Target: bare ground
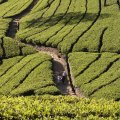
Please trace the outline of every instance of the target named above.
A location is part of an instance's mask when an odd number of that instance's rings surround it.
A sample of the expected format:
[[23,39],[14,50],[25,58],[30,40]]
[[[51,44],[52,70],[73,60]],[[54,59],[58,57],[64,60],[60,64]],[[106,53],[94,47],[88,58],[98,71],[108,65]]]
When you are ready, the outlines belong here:
[[36,48],[38,51],[42,51],[43,53],[47,53],[49,55],[53,58],[53,67],[54,77],[54,81],[56,84],[56,85],[63,95],[64,94],[71,95],[75,95],[75,94],[72,90],[69,79],[69,76],[67,76],[67,79],[64,84],[62,81],[59,83],[58,84],[57,76],[59,75],[61,76],[63,72],[63,71],[67,71],[66,72],[68,75],[67,65],[66,61],[63,55],[60,54],[62,53],[59,53],[57,49],[54,48],[41,46],[41,47],[36,46]]

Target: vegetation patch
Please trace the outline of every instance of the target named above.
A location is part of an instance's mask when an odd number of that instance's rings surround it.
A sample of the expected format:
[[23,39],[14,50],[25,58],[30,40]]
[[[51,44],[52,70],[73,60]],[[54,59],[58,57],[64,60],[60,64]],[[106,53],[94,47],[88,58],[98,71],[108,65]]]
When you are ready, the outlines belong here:
[[75,86],[79,87],[80,91],[82,91],[86,96],[99,98],[114,99],[119,99],[120,95],[119,93],[120,89],[120,83],[119,85],[120,79],[120,68],[119,70],[120,62],[120,56],[119,54],[111,53],[101,53],[103,54],[95,53],[91,53],[79,52],[75,52],[77,53],[73,53],[69,54],[69,62],[71,66],[71,72],[74,78],[73,81]]
[[103,99],[98,100],[92,99],[93,100],[87,99],[80,99],[76,97],[68,96],[56,96],[58,97],[52,96],[45,96],[37,97],[39,96],[32,97],[34,96],[28,97],[9,97],[1,96],[0,99],[0,118],[3,119],[30,119],[32,120],[37,119],[41,119],[48,120],[46,119],[53,120],[60,120],[82,119],[103,120],[118,120],[120,117],[120,102],[111,101],[107,101]]
[[0,18],[0,37],[2,37],[6,36],[7,31],[9,27],[9,23],[13,20],[9,18],[10,19],[4,19]]
[[[27,119],[34,120],[36,119],[45,120],[116,120],[120,119],[120,42],[120,0],[0,0],[0,119],[10,119],[15,120],[19,119],[22,120]],[[66,79],[69,78],[69,81],[62,82],[57,79],[62,77]],[[60,96],[61,93],[70,94],[75,96]],[[68,75],[63,76],[63,71],[66,70]],[[49,49],[49,47],[56,48],[60,51],[53,49]],[[40,47],[45,45],[48,49],[44,48]],[[48,54],[37,51],[42,50]]]
[[7,95],[31,95],[40,94],[38,95],[47,94],[60,94],[60,92],[56,87],[55,83],[53,81],[53,75],[52,68],[51,57],[45,54],[39,53],[34,54],[25,56],[19,56],[7,59],[3,59],[2,62],[2,64],[0,66],[1,67],[0,72],[0,94]]
[[20,20],[20,29],[18,33],[17,34],[17,38],[25,42],[40,45],[40,44],[48,46],[56,47],[63,53],[68,53],[73,51],[76,52],[81,52],[79,51],[88,52],[86,51],[93,52],[115,52],[119,53],[120,49],[119,48],[119,33],[120,26],[119,23],[119,18],[120,16],[118,3],[112,0],[107,0],[107,6],[104,6],[104,0],[95,0],[97,1],[91,0],[66,0],[62,1],[58,0],[52,0],[48,2],[48,0],[43,0],[45,1],[39,1],[31,12]]

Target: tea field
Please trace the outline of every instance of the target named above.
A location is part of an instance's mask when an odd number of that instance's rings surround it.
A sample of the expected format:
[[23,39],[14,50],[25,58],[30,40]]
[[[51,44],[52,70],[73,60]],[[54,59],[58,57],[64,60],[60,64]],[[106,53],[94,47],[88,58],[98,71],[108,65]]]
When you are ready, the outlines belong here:
[[46,54],[40,53],[37,52],[33,47],[25,45],[26,44],[20,43],[19,43],[10,38],[4,37],[5,38],[1,38],[1,43],[2,45],[0,51],[1,51],[0,56],[1,56],[0,65],[0,94],[3,95],[26,95],[41,94],[39,95],[46,94],[60,94],[60,92],[56,87],[54,82],[53,81],[52,61],[52,58]]
[[[13,0],[1,1],[0,10],[0,37],[1,37],[0,41],[1,71],[1,83],[0,94],[24,94],[21,92],[31,91],[34,93],[36,88],[37,83],[37,79],[46,79],[49,84],[52,84],[48,87],[51,91],[53,83],[54,84],[52,76],[52,57],[51,59],[47,56],[41,53],[33,54],[37,52],[35,49],[28,45],[23,44],[22,42],[37,45],[42,45],[52,47],[57,47],[63,54],[68,53],[69,61],[71,72],[74,78],[73,83],[74,86],[79,87],[82,92],[87,96],[100,98],[102,97],[110,99],[119,99],[119,72],[120,74],[119,67],[120,66],[119,61],[120,42],[119,35],[120,24],[119,16],[120,18],[119,6],[116,1],[112,0],[108,0],[105,7],[104,4],[104,0],[44,0],[39,0],[35,3],[31,0],[18,0],[20,1]],[[10,25],[14,18],[19,18],[19,29],[16,34],[16,38],[10,38],[7,33],[10,28]],[[36,84],[27,89],[26,86],[28,84],[32,84],[31,80],[36,80]],[[45,69],[48,69],[49,73],[47,76],[42,74]],[[57,92],[57,87],[52,90]],[[34,79],[34,75],[39,77]],[[41,71],[41,75],[38,75],[40,71]],[[40,81],[40,85],[42,85],[42,81]],[[27,14],[24,13],[28,10]],[[31,7],[31,10],[28,9]],[[16,69],[16,71],[13,70]]]
[[[74,119],[75,120],[120,120],[120,102],[119,104],[120,96],[120,0],[0,0],[0,119],[23,119],[66,120]],[[63,72],[65,69],[67,73],[65,84],[57,83],[56,75],[62,74],[56,72]],[[67,92],[66,96],[62,96],[62,91]]]
[[57,47],[61,52],[66,53],[73,52],[71,51],[78,52],[84,51],[87,52],[114,52],[119,53],[120,51],[120,40],[119,38],[120,20],[119,21],[120,16],[119,7],[117,3],[116,5],[117,0],[107,0],[107,5],[109,6],[104,7],[104,0],[51,0],[43,0],[45,1],[38,2],[38,3],[31,12],[20,20],[20,29],[18,33],[17,34],[17,38],[24,42],[36,44],[41,44],[47,46]]
[[[48,0],[38,0],[34,6],[32,0],[18,0],[20,1],[12,0],[6,1],[1,1],[0,10],[0,25],[0,34],[1,38],[0,41],[1,47],[0,45],[1,67],[6,66],[4,63],[4,59],[9,61],[15,61],[13,69],[16,68],[16,63],[21,64],[18,69],[18,74],[13,72],[10,76],[9,71],[9,67],[12,69],[11,65],[4,68],[1,72],[5,74],[0,78],[3,83],[1,83],[0,93],[4,94],[4,90],[9,85],[8,83],[12,84],[12,81],[8,79],[14,76],[14,74],[18,76],[20,81],[23,81],[19,74],[23,74],[21,69],[25,70],[26,67],[28,71],[23,73],[28,76],[28,73],[33,71],[34,67],[41,63],[41,69],[45,67],[46,63],[49,70],[52,66],[52,63],[50,63],[50,60],[46,61],[47,58],[42,61],[42,59],[38,54],[32,54],[36,52],[35,49],[20,42],[19,41],[26,43],[31,43],[35,45],[43,45],[52,47],[56,47],[63,53],[71,53],[67,56],[70,56],[69,59],[71,66],[71,71],[73,75],[75,80],[73,81],[74,85],[79,87],[87,96],[93,96],[111,98],[115,98],[120,96],[115,91],[119,92],[118,87],[119,75],[119,59],[120,43],[119,34],[120,24],[119,16],[120,18],[119,6],[116,1],[112,0],[108,0],[105,7],[104,4],[104,0]],[[7,36],[7,33],[10,28],[11,23],[15,18],[19,18],[20,27],[16,34],[15,41]],[[26,10],[33,6],[30,11],[24,16]],[[115,87],[114,91],[110,92],[110,95],[108,95],[110,89]],[[32,59],[29,59],[28,54],[31,54],[30,57]],[[26,65],[20,66],[22,65],[21,61]],[[31,62],[31,67],[27,62]],[[106,51],[108,53],[102,53]],[[34,58],[34,55],[38,56]],[[51,75],[50,77],[51,81],[52,81]],[[1,85],[4,83],[7,85]],[[23,61],[26,60],[25,64]],[[6,79],[4,82],[4,77]],[[18,77],[14,77],[16,79]],[[6,83],[6,81],[10,81]],[[15,87],[16,85],[12,85]],[[107,91],[105,92],[101,91]]]
[[120,61],[120,55],[115,53],[101,53],[103,54],[97,53],[91,53],[79,52],[75,52],[77,53],[73,53],[69,54],[69,60],[71,67],[72,72],[73,70],[73,74],[72,74],[75,79],[74,80],[74,85],[80,88],[80,89],[86,96],[90,97],[103,98],[101,97],[108,99],[116,99],[116,100],[120,99]]
[[26,120],[28,119],[35,120],[35,119],[42,120],[42,119],[47,120],[87,120],[85,119],[92,120],[119,120],[120,116],[120,111],[119,113],[120,107],[120,102],[111,101],[107,101],[103,99],[98,100],[92,99],[93,100],[87,99],[81,99],[77,97],[67,96],[54,96],[48,95],[43,96],[39,96],[19,97],[10,97],[2,96],[0,102],[0,118],[3,119],[19,119]]

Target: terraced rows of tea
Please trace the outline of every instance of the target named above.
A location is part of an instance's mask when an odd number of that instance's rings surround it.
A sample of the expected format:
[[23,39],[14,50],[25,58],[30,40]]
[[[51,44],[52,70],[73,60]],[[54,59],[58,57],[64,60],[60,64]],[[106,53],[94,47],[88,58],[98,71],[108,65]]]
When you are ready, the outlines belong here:
[[61,52],[66,53],[74,51],[79,51],[100,52],[118,52],[119,54],[120,49],[119,30],[120,26],[120,22],[119,20],[120,14],[118,5],[115,0],[106,0],[111,2],[106,3],[111,6],[104,7],[104,0],[67,0],[45,0],[43,1],[39,1],[38,3],[31,12],[20,20],[20,29],[18,33],[17,34],[17,38],[27,43],[40,44],[47,46],[57,47]]
[[0,61],[0,94],[5,95],[26,95],[41,94],[39,95],[46,94],[60,94],[60,92],[56,87],[54,82],[53,81],[52,61],[52,58],[46,54],[40,53],[37,52],[33,47],[24,45],[25,44],[19,43],[10,38],[3,38],[5,39],[1,39],[2,45],[1,51],[4,51],[0,53],[0,54],[2,57],[2,59]]
[[120,86],[119,82],[120,78],[120,35],[120,4],[119,0],[106,0],[106,4],[104,0],[0,0],[0,58],[1,62],[0,67],[0,94],[22,95],[43,94],[60,94],[60,90],[56,87],[56,83],[54,81],[54,75],[55,71],[53,70],[55,61],[51,56],[41,52],[39,53],[38,51],[41,46],[54,48],[58,49],[60,53],[64,56],[67,63],[66,67],[62,62],[63,69],[67,68],[68,76],[72,90],[77,94],[82,94],[87,97],[91,97],[111,99],[120,100]]
[[86,96],[91,97],[101,98],[116,99],[120,99],[120,55],[115,53],[101,53],[103,54],[98,53],[94,53],[76,52],[77,53],[73,53],[69,54],[69,61],[73,72],[72,74],[75,79],[74,81],[74,85],[80,88],[80,89]]

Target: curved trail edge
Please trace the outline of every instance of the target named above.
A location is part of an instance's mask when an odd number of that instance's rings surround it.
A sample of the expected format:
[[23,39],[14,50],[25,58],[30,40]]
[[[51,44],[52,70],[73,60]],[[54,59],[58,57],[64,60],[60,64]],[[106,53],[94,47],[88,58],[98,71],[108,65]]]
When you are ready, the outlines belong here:
[[[27,45],[33,46],[37,51],[40,51],[49,55],[52,57],[53,68],[54,80],[55,83],[58,88],[61,92],[63,94],[69,95],[73,95],[81,97],[85,97],[84,96],[79,90],[79,89],[74,87],[73,82],[74,78],[72,77],[71,70],[68,60],[68,56],[66,55],[62,55],[56,48],[41,46],[39,46],[35,45],[37,46],[30,44]],[[33,0],[33,2],[23,11],[17,15],[16,15],[10,18],[12,18],[13,19],[9,26],[6,36],[10,37],[14,39],[15,39],[16,34],[19,29],[19,22],[21,18],[27,15],[38,2],[40,0]],[[65,72],[66,70],[67,75],[67,79],[64,84],[62,82],[58,83],[57,76],[62,74],[64,70]]]

